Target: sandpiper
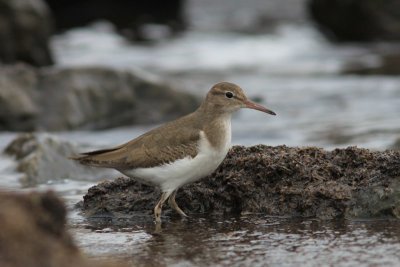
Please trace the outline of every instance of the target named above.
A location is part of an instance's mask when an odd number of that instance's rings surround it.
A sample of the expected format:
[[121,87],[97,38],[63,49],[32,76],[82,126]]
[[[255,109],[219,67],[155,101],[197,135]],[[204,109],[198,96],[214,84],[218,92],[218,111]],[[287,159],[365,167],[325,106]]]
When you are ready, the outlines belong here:
[[212,173],[220,164],[226,156],[231,144],[231,114],[241,108],[248,108],[258,110],[276,116],[274,112],[249,100],[239,86],[229,82],[221,82],[213,86],[198,109],[192,113],[154,129],[122,145],[112,148],[83,153],[79,156],[73,158],[82,164],[99,167],[113,168],[128,176],[138,180],[144,183],[160,187],[162,194],[154,209],[155,219],[157,223],[161,222],[161,213],[163,204],[168,200],[170,206],[182,216],[187,216],[179,207],[175,201],[177,190],[184,185],[198,180]]

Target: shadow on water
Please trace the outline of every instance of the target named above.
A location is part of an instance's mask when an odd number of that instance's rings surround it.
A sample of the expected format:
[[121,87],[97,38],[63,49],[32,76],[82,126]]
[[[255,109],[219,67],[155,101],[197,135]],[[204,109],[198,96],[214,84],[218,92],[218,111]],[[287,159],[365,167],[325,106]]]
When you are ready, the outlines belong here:
[[289,265],[304,266],[372,264],[390,266],[396,266],[400,259],[400,220],[361,220],[357,221],[341,220],[322,221],[313,219],[295,218],[269,217],[252,214],[238,217],[226,217],[220,216],[208,217],[193,215],[188,219],[180,219],[179,217],[165,218],[159,230],[152,221],[150,216],[140,216],[128,219],[120,219],[116,221],[100,219],[91,222],[90,227],[93,231],[98,231],[100,235],[103,228],[109,231],[122,233],[134,239],[136,235],[146,234],[147,238],[143,242],[134,243],[130,249],[118,256],[130,262],[136,266],[194,266],[215,265],[224,266],[228,265],[241,266],[276,266]]

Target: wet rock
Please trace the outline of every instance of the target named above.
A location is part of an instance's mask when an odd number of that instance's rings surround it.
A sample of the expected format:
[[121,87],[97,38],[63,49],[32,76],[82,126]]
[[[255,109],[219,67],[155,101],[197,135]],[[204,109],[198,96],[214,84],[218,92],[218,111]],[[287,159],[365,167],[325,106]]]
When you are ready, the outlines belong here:
[[18,163],[17,167],[17,171],[24,173],[21,182],[23,186],[33,186],[37,184],[66,179],[92,180],[95,179],[103,179],[112,173],[111,170],[85,167],[67,158],[78,153],[83,148],[78,148],[67,142],[59,139],[55,137],[44,134],[34,134],[28,133],[20,135],[7,146],[4,151],[7,155],[14,156]]
[[64,30],[73,27],[85,26],[89,23],[99,20],[106,20],[111,22],[126,36],[132,39],[140,40],[147,39],[147,34],[143,27],[147,24],[152,23],[162,24],[167,26],[171,35],[175,34],[185,29],[186,25],[183,14],[184,0],[161,1],[159,0],[137,1],[121,0],[117,1],[99,0],[72,0],[68,1],[50,0],[45,0],[54,14],[57,30]]
[[400,38],[400,7],[400,2],[396,0],[382,0],[380,1],[370,0],[310,0],[308,4],[308,8],[310,15],[318,25],[324,34],[335,41],[364,41],[387,40],[399,40]]
[[177,91],[164,84],[144,79],[131,72],[114,70],[104,67],[83,67],[59,69],[55,68],[42,69],[36,71],[27,66],[10,66],[0,68],[0,84],[5,87],[0,93],[0,130],[22,131],[41,130],[99,129],[140,123],[156,123],[175,118],[192,111],[199,105],[199,99],[187,93]]
[[18,0],[0,0],[0,62],[6,63],[25,62],[35,66],[44,66],[49,65],[53,62],[48,43],[51,33],[52,23],[50,13],[45,3],[40,0],[32,0],[28,1]]
[[66,228],[66,208],[60,199],[53,192],[41,193],[19,194],[0,192],[0,225],[1,229],[0,234],[0,265],[6,267],[40,267],[44,266],[55,267],[63,267],[72,266],[81,267],[98,266],[109,267],[118,265],[101,263],[96,261],[90,260],[83,256],[73,241]]
[[[400,218],[400,152],[390,151],[376,152],[354,147],[329,151],[314,147],[294,148],[283,146],[274,147],[259,145],[251,147],[236,146],[231,149],[226,159],[214,173],[200,181],[183,187],[177,194],[177,202],[185,212],[192,213],[229,214],[262,213],[275,216],[300,216],[327,219],[341,217],[352,218],[385,216]],[[87,217],[108,216],[114,217],[146,213],[150,214],[160,196],[159,191],[128,178],[119,178],[111,182],[105,182],[91,188],[84,198],[83,209]]]

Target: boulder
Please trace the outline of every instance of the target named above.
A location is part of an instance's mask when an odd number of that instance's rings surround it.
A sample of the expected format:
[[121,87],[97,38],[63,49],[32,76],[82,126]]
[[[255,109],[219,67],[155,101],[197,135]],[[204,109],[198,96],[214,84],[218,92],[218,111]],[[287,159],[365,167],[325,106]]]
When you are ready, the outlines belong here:
[[21,179],[22,186],[33,186],[42,183],[66,179],[81,180],[95,180],[103,179],[110,175],[111,171],[107,169],[93,168],[83,166],[68,158],[76,154],[83,149],[75,146],[54,136],[43,134],[37,134],[28,133],[20,135],[15,139],[5,148],[4,153],[14,157],[17,161],[17,171],[25,174]]
[[105,20],[109,21],[115,25],[119,31],[129,38],[138,40],[147,39],[146,31],[142,27],[150,23],[155,24],[159,24],[167,26],[171,35],[175,34],[183,30],[186,26],[183,13],[184,1],[180,0],[161,1],[159,0],[135,1],[125,0],[112,1],[106,0],[71,0],[67,1],[53,0],[45,0],[53,13],[57,30],[61,31],[67,29],[74,27],[81,27],[98,20]]
[[[400,151],[389,151],[379,152],[353,147],[328,151],[316,147],[294,148],[283,146],[273,147],[262,145],[252,147],[234,146],[218,169],[212,174],[198,182],[184,186],[177,194],[177,202],[186,213],[201,213],[238,215],[248,213],[261,213],[274,216],[291,216],[314,217],[322,219],[341,218],[355,218],[400,217]],[[90,218],[129,216],[136,216],[141,213],[151,214],[160,196],[159,190],[149,186],[143,185],[130,178],[119,178],[114,181],[103,182],[89,189],[88,193],[84,196],[83,209],[85,215]],[[171,211],[166,206],[164,215]]]
[[0,0],[0,62],[7,63],[24,62],[36,66],[44,66],[52,64],[53,62],[49,46],[49,40],[52,30],[52,23],[50,13],[45,3],[41,0],[31,0],[27,1],[21,0]]
[[117,266],[116,264],[106,263],[90,260],[82,254],[74,243],[70,234],[68,233],[66,225],[66,208],[60,199],[53,192],[22,194],[0,192],[0,226],[2,230],[0,232],[0,265],[6,267],[41,267],[45,266],[54,267],[68,267],[70,266],[81,267],[98,266],[107,267]]
[[35,70],[27,66],[9,66],[0,68],[0,85],[4,85],[0,93],[0,130],[22,131],[41,130],[49,130],[53,131],[77,129],[101,129],[139,123],[157,123],[175,118],[192,111],[199,105],[199,98],[187,93],[177,91],[164,84],[144,79],[129,71],[119,71],[104,67],[51,68]]
[[54,69],[42,72],[39,87],[41,92],[45,97],[41,104],[44,112],[39,119],[38,125],[49,130],[78,129],[101,129],[125,125],[143,123],[154,123],[178,117],[183,114],[193,111],[198,105],[198,99],[191,95],[176,91],[165,85],[143,79],[128,71],[118,71],[101,67],[83,67],[58,70]]
[[382,0],[378,1],[374,0],[309,0],[308,4],[308,8],[310,16],[314,20],[325,35],[334,40],[339,41],[365,41],[388,40],[400,40],[400,2],[396,0]]

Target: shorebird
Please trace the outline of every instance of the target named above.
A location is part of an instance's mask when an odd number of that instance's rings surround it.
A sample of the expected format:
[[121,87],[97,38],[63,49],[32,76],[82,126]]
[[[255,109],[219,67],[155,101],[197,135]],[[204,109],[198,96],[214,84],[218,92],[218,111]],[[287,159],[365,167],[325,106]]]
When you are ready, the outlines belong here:
[[249,100],[239,86],[228,82],[222,82],[214,85],[207,94],[205,99],[197,110],[192,113],[173,121],[164,124],[126,143],[116,147],[83,153],[79,156],[73,158],[82,164],[91,166],[113,168],[124,174],[141,182],[160,187],[162,194],[154,209],[155,219],[157,223],[161,222],[161,215],[163,204],[168,200],[169,205],[182,216],[187,216],[179,207],[175,200],[177,190],[184,185],[198,180],[212,173],[225,158],[231,145],[231,117],[232,113],[242,108],[249,108],[264,112],[272,115],[276,115],[273,111]]

